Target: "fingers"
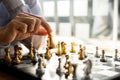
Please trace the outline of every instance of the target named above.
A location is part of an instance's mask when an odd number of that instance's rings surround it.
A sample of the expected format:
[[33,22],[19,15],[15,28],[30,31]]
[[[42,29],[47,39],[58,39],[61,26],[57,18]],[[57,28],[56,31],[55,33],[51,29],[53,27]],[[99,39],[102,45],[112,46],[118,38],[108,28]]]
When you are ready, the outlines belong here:
[[19,16],[28,16],[26,17],[30,16],[34,17],[38,19],[38,21],[41,21],[41,25],[46,29],[48,33],[52,32],[52,30],[50,26],[47,22],[48,21],[46,21],[42,18],[29,13],[24,13],[26,12],[19,14]]

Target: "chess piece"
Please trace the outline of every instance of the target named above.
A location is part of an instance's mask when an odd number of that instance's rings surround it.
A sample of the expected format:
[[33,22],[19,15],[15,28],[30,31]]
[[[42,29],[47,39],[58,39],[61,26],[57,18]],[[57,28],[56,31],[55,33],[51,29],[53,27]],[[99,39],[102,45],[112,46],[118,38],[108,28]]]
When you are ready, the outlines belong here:
[[65,78],[68,79],[68,76],[73,73],[73,67],[71,63],[70,64],[70,60],[67,65],[69,66],[66,66],[65,70],[66,68],[66,72],[63,74],[65,74]]
[[18,47],[19,49],[18,45],[15,45],[14,48],[15,53],[14,51],[14,53],[15,57],[13,61],[14,64],[18,64],[22,62],[21,61],[19,55],[20,55],[19,51]]
[[57,70],[56,68],[56,73],[59,75],[60,79],[61,80],[61,78],[63,74],[61,62],[61,58],[58,59],[59,63]]
[[42,58],[38,59],[38,68],[36,69],[36,73],[38,77],[39,79],[40,77],[40,80],[41,80],[42,76],[44,75],[45,71],[45,70],[41,63],[42,63],[41,59]]
[[68,66],[68,62],[71,61],[69,59],[69,55],[65,55],[66,59],[66,61],[64,67],[65,68],[69,67]]
[[10,48],[5,48],[5,53],[6,53],[4,58],[5,62],[10,63],[11,63],[12,59],[10,55]]
[[60,44],[60,42],[58,42],[57,47],[56,55],[59,56],[61,55]]
[[101,57],[98,55],[98,47],[97,45],[96,50],[95,57],[97,58]]
[[46,64],[44,60],[45,55],[43,54],[39,54],[42,59],[41,58],[42,62],[41,60],[41,65],[45,68],[46,68]]
[[55,48],[55,45],[53,41],[52,34],[51,32],[48,36],[47,45],[49,49],[51,49]]
[[35,58],[34,57],[33,46],[31,42],[29,46],[29,50],[28,57],[31,59]]
[[115,49],[115,54],[114,61],[118,61],[118,49]]
[[70,52],[73,53],[75,53],[76,52],[74,48],[75,45],[74,42],[71,42],[71,48]]
[[66,54],[66,46],[65,42],[61,42],[61,54]]
[[81,76],[81,80],[92,80],[90,76],[91,71],[92,67],[92,62],[89,58],[88,60],[83,62],[85,66],[84,66],[83,70],[84,72],[82,78]]
[[33,49],[34,57],[32,61],[32,62],[34,66],[38,61],[38,53],[36,49]]
[[52,56],[51,52],[50,52],[49,48],[46,48],[45,59],[49,60]]
[[14,46],[14,51],[17,52],[18,52],[18,56],[21,61],[22,58],[22,54],[20,50],[22,50],[22,48],[17,45]]
[[83,60],[85,58],[83,50],[83,48],[81,48],[78,53],[79,55],[79,60]]
[[102,62],[106,62],[105,57],[105,52],[106,51],[102,50],[102,53],[100,61]]

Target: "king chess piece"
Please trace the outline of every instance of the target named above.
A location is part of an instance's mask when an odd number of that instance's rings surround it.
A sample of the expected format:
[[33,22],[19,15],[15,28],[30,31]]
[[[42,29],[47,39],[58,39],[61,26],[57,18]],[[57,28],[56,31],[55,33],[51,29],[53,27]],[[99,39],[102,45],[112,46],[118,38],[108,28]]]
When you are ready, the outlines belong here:
[[12,59],[10,55],[10,48],[5,48],[5,53],[6,53],[4,58],[5,62],[10,63],[11,63]]
[[90,76],[92,67],[92,61],[89,59],[83,62],[84,66],[85,65],[83,69],[83,75],[80,80],[92,80],[92,77]]
[[42,76],[44,75],[45,71],[44,67],[42,65],[42,61],[40,57],[38,60],[38,68],[36,70],[37,77],[41,80],[42,80]]

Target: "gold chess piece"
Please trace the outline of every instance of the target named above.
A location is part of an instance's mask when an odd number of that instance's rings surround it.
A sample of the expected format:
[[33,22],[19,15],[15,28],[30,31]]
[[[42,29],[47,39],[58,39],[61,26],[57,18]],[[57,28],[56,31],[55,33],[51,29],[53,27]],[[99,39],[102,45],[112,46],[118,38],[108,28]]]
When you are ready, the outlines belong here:
[[57,47],[56,55],[59,56],[61,55],[60,44],[60,42],[58,42]]
[[66,46],[65,42],[61,42],[61,54],[66,54]]
[[83,49],[82,47],[78,53],[79,55],[79,59],[82,60],[83,60],[85,56],[84,55]]
[[19,56],[20,54],[18,48],[17,50],[17,46],[14,46],[15,53],[14,51],[14,53],[15,57],[13,61],[13,63],[18,64],[22,61],[20,60]]
[[66,70],[67,71],[63,74],[65,74],[65,78],[68,78],[69,75],[73,73],[73,67],[71,63],[70,64],[70,60],[67,65],[69,65],[65,68]]
[[11,63],[12,59],[10,55],[10,48],[5,48],[5,52],[6,54],[4,58],[4,59],[7,63]]
[[34,57],[33,46],[31,42],[29,46],[29,50],[28,57],[31,59],[35,58]]
[[71,42],[71,48],[70,52],[73,53],[75,53],[76,52],[74,48],[75,44],[74,42]]
[[45,58],[48,60],[52,57],[52,55],[49,49],[50,48],[46,48]]
[[51,32],[48,36],[47,45],[49,48],[50,49],[56,48],[55,47],[55,43],[53,41],[52,34]]
[[17,45],[15,45],[14,48],[15,52],[18,51],[18,55],[19,59],[22,59],[22,54],[20,50],[22,50],[22,48]]

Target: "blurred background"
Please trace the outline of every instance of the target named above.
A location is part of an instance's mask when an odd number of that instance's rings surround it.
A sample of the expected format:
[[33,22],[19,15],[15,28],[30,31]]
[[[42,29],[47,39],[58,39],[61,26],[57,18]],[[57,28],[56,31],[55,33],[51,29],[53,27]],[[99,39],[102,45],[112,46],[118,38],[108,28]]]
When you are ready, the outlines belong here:
[[52,27],[53,31],[53,34],[61,36],[73,36],[79,39],[84,40],[91,38],[104,39],[108,39],[119,40],[119,4],[120,1],[118,0],[39,0],[40,2],[43,13],[44,16],[49,23]]

